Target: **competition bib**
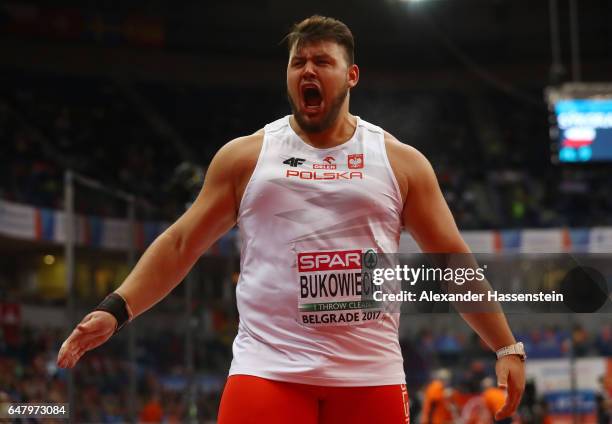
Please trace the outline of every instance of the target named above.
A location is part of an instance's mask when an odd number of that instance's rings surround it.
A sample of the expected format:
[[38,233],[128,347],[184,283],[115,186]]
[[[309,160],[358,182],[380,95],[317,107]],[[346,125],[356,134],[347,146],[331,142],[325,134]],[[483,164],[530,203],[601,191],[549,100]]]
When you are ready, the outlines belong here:
[[384,312],[381,304],[373,300],[372,295],[375,287],[372,283],[372,269],[376,267],[377,255],[374,249],[353,249],[349,250],[309,251],[297,252],[298,314],[299,321],[302,325],[311,326],[331,326],[358,325],[382,319]]

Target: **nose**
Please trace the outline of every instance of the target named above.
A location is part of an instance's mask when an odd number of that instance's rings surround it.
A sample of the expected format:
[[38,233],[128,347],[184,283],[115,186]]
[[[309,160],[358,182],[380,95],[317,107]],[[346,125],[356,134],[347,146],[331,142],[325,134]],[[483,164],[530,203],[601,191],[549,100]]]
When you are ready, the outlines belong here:
[[303,69],[303,76],[304,78],[315,77],[316,75],[315,69],[314,65],[312,61],[306,61],[306,62]]

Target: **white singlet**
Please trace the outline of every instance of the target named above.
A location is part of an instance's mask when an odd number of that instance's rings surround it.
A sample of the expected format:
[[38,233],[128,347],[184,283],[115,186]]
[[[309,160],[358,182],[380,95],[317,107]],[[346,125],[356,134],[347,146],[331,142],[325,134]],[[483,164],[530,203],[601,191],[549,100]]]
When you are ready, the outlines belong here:
[[265,126],[263,145],[254,171],[245,189],[238,213],[238,223],[242,241],[240,278],[237,287],[237,304],[240,316],[239,330],[233,345],[233,359],[229,374],[246,374],[281,381],[328,386],[362,386],[406,384],[398,338],[399,314],[391,314],[378,310],[361,299],[371,294],[372,287],[362,274],[362,263],[377,252],[397,253],[400,235],[402,203],[400,191],[386,154],[383,130],[358,118],[355,133],[349,141],[333,148],[319,149],[306,144],[292,129],[287,116]]

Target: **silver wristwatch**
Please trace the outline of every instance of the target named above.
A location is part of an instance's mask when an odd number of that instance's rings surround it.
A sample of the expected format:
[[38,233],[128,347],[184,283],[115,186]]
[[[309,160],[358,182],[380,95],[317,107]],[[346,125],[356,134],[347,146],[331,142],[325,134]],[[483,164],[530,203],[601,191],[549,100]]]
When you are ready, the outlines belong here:
[[525,360],[527,356],[525,352],[524,346],[522,342],[520,342],[504,347],[496,351],[496,354],[498,359],[505,356],[510,355],[515,355],[519,356],[522,361],[526,361]]

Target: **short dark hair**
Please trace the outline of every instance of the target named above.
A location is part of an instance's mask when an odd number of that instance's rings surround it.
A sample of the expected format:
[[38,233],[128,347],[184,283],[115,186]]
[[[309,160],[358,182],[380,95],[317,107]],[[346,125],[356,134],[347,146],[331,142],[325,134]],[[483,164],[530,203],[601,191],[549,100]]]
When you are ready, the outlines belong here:
[[319,41],[333,41],[344,48],[348,65],[354,64],[354,40],[353,35],[349,28],[342,22],[334,18],[317,15],[314,15],[300,22],[293,25],[290,32],[285,38],[287,40],[289,53],[294,47],[298,48],[307,43]]

